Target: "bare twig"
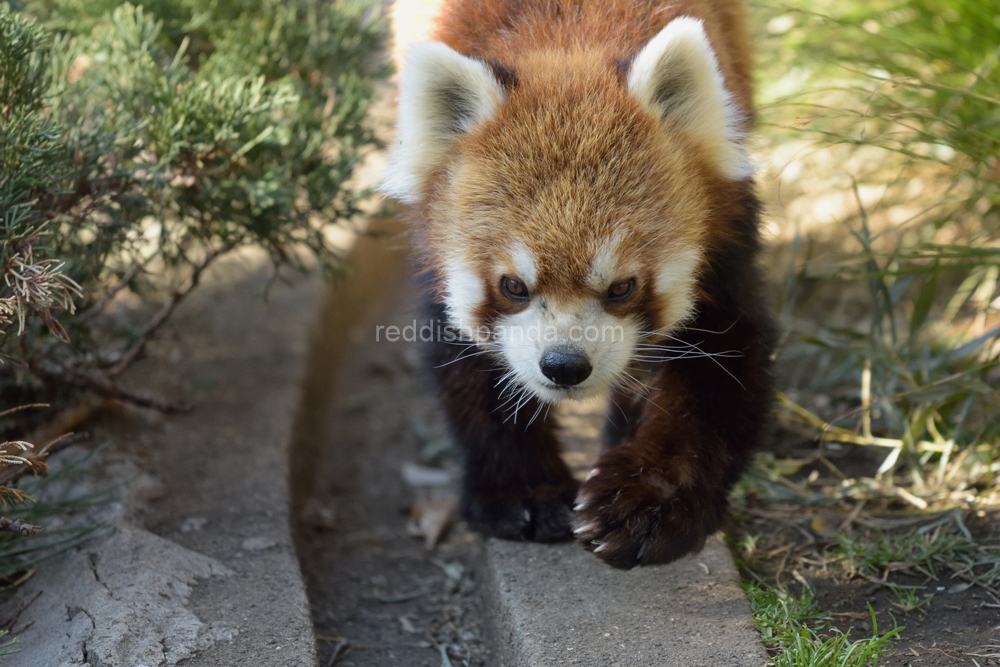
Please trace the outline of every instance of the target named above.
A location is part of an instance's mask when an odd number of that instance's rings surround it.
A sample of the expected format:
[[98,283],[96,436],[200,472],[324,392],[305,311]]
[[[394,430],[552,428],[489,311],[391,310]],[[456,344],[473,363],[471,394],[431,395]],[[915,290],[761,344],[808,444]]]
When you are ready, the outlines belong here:
[[103,399],[96,399],[92,397],[84,397],[71,407],[61,410],[53,417],[45,421],[44,425],[29,434],[28,440],[35,443],[43,443],[43,448],[51,447],[52,443],[66,434],[79,431],[98,413],[106,407],[107,401]]
[[22,519],[13,520],[7,517],[0,517],[0,532],[7,532],[16,534],[25,537],[40,533],[44,530],[41,526],[27,523]]
[[0,417],[4,417],[14,413],[33,408],[40,408],[49,407],[49,404],[45,403],[34,403],[32,404],[28,404],[22,405],[2,411],[0,411]]
[[123,289],[128,286],[143,269],[148,261],[148,260],[129,267],[115,285],[95,303],[77,317],[77,321],[84,321],[102,311],[107,304]]
[[172,403],[162,398],[136,390],[127,389],[118,385],[106,375],[97,371],[80,370],[65,367],[47,360],[39,360],[31,364],[32,368],[42,375],[61,382],[89,389],[97,394],[106,398],[118,399],[140,407],[148,407],[166,413],[184,412],[190,410],[190,405]]
[[837,533],[843,533],[849,529],[850,527],[858,517],[863,509],[867,501],[866,499],[860,500],[841,524],[838,529]]
[[233,248],[233,244],[225,244],[219,248],[208,254],[203,261],[194,267],[189,281],[186,287],[175,290],[157,313],[147,323],[140,333],[138,339],[107,372],[108,376],[114,377],[120,374],[131,365],[144,348],[150,338],[169,317],[182,300],[199,284],[202,273],[213,261]]
[[[17,634],[15,631],[15,627],[24,611],[33,604],[39,598],[43,591],[39,590],[31,599],[22,603],[12,617],[11,617],[3,623],[2,628],[7,630],[13,634]],[[0,588],[0,590],[6,590],[18,586],[32,576],[37,570],[36,566],[23,574],[13,582]],[[24,628],[17,628],[20,630],[26,629]],[[27,625],[31,626],[32,621]]]

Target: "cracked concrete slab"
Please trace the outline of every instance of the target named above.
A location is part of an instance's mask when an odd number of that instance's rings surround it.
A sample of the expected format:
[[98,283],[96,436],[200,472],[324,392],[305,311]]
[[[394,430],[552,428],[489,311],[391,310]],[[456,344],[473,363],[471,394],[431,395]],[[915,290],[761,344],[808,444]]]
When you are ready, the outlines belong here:
[[62,667],[128,665],[132,667],[164,665],[171,667],[214,645],[217,640],[231,640],[239,630],[200,620],[188,607],[192,589],[200,580],[230,576],[232,572],[218,561],[187,549],[144,530],[121,525],[101,539],[67,554],[46,568],[47,576],[28,581],[11,600],[7,609],[29,608],[31,624],[17,634],[25,650],[4,660],[7,665],[30,667]]

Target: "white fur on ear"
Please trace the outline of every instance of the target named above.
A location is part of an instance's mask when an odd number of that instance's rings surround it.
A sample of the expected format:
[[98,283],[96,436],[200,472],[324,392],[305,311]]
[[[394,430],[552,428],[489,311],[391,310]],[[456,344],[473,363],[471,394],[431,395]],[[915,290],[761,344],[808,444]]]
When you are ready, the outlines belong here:
[[386,194],[408,203],[414,203],[419,199],[421,186],[428,173],[443,161],[450,140],[493,115],[504,97],[504,90],[488,66],[480,61],[463,56],[440,42],[425,42],[412,45],[405,61],[400,82],[397,138],[389,153],[389,166],[381,187]]
[[645,46],[632,63],[628,78],[628,88],[642,103],[680,130],[687,133],[709,150],[717,168],[729,179],[742,180],[752,175],[753,169],[743,144],[744,136],[740,129],[740,114],[727,90],[715,55],[704,31],[702,21],[688,17],[679,17],[670,22]]

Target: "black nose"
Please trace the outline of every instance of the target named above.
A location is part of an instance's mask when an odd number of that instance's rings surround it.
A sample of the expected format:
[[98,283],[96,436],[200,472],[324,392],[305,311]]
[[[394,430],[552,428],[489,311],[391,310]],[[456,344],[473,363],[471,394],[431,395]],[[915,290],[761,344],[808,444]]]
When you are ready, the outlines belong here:
[[584,354],[565,348],[548,349],[540,358],[540,369],[547,378],[559,386],[574,386],[584,381],[591,374],[592,368],[587,358]]

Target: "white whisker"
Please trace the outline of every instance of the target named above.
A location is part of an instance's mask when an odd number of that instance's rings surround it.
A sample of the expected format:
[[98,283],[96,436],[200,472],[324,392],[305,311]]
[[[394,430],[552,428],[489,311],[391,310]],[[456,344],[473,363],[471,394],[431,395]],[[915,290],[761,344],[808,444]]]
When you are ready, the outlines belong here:
[[526,428],[531,426],[533,422],[534,422],[541,412],[543,407],[545,407],[545,404],[543,402],[539,401],[535,412],[531,418],[526,426]]
[[482,350],[469,354],[461,354],[456,358],[452,360],[442,364],[433,367],[435,368],[442,368],[450,365],[459,361],[472,358],[486,354],[490,353],[492,350]]

